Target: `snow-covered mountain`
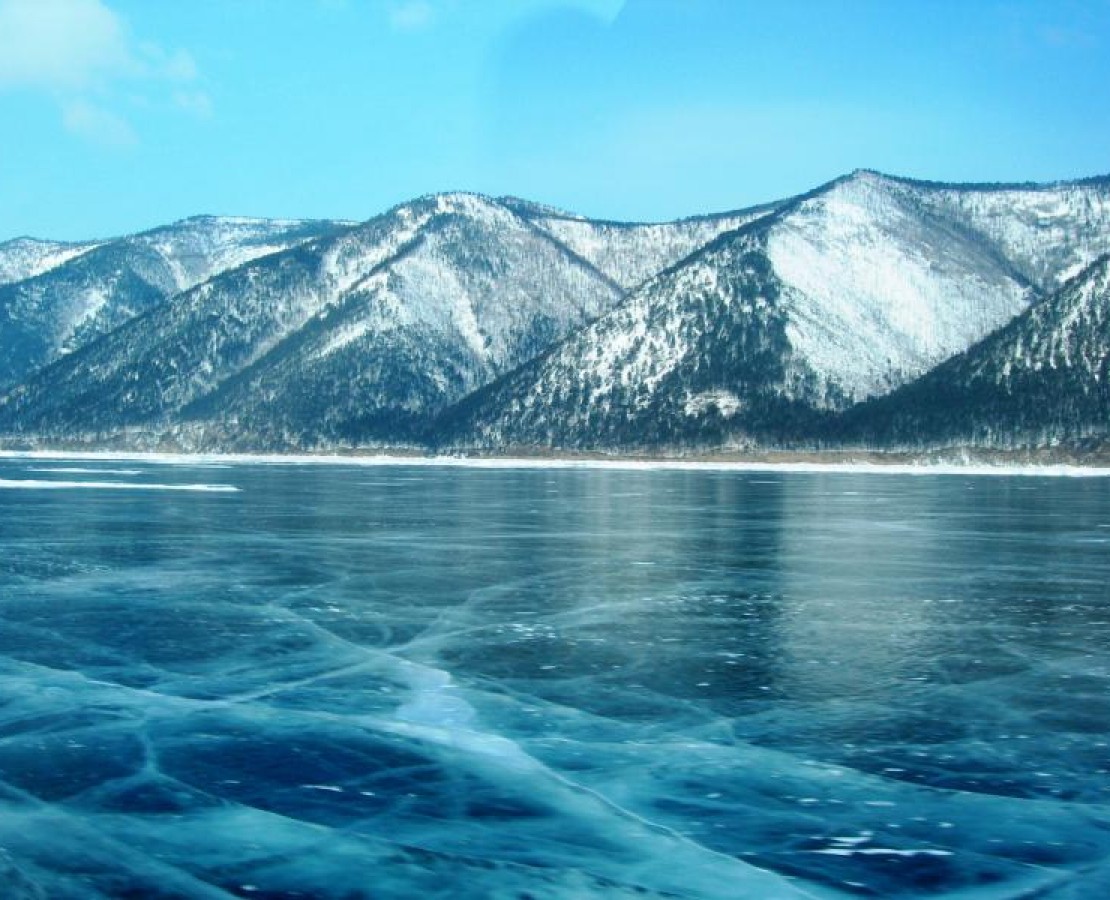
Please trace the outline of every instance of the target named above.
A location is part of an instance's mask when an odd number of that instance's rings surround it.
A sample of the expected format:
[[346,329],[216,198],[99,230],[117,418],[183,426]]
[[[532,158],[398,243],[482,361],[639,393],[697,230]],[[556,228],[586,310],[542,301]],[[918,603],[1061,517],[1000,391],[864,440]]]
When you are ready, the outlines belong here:
[[[0,392],[0,434],[10,441],[268,450],[398,446],[501,451],[550,448],[670,451],[910,443],[920,447],[947,433],[925,409],[943,374],[949,396],[982,389],[983,379],[956,362],[1019,330],[1027,357],[1041,340],[1070,353],[1080,339],[1060,321],[1080,321],[1092,373],[1051,390],[1093,398],[1082,422],[1110,419],[1097,368],[1105,319],[1066,306],[1082,285],[1095,298],[1102,256],[1110,252],[1110,178],[1046,185],[953,185],[914,181],[860,170],[801,196],[749,210],[658,224],[599,222],[523,200],[456,193],[431,195],[399,206],[360,225],[198,219],[120,241],[86,247],[53,264],[72,248],[27,250],[20,270],[40,273],[0,287]],[[1016,431],[991,426],[981,433],[961,426],[952,440],[1011,442]],[[1054,349],[1029,377],[1048,386],[1063,368]],[[1053,440],[1055,426],[1039,430],[1023,423],[1030,440]],[[917,410],[891,425],[900,397]]]
[[96,247],[98,242],[72,243],[43,240],[29,237],[21,237],[0,243],[0,285],[16,282],[42,274]]
[[306,447],[416,441],[429,415],[528,360],[619,303],[624,295],[611,279],[501,203],[475,195],[451,194],[426,199],[398,210],[412,222],[414,237],[396,254],[331,301],[299,329],[239,373],[185,409],[182,417],[211,444],[213,428],[220,444],[236,443],[236,435],[247,434],[246,445]]
[[0,361],[0,387],[15,383],[36,369],[77,348],[177,294],[221,272],[321,235],[346,229],[346,223],[210,217],[195,217],[155,230],[110,241],[72,245],[21,239],[0,245],[0,266],[13,277],[9,283],[0,285],[0,345],[8,351]]
[[740,227],[774,211],[779,204],[768,204],[734,212],[697,217],[664,223],[629,223],[592,220],[513,198],[504,198],[503,202],[602,271],[624,290],[630,290],[689,255],[720,234]]
[[978,447],[1026,449],[1060,446],[1075,450],[1110,450],[1110,256],[1104,255],[1049,297],[1036,304],[1000,330],[895,393],[850,410],[831,430],[837,443],[910,449],[953,447]]
[[858,171],[712,242],[706,248],[641,286],[618,310],[576,335],[550,355],[468,402],[449,419],[461,440],[488,447],[506,444],[603,448],[683,444],[744,447],[774,439],[802,420],[824,416],[911,380],[996,329],[1027,307],[1036,292],[1017,269],[975,232],[936,213],[906,182]]
[[1044,185],[990,185],[974,186],[942,185],[887,177],[887,181],[901,184],[907,193],[915,194],[931,209],[976,234],[1026,278],[1045,292],[1051,292],[1110,249],[1110,176]]
[[172,427],[188,421],[187,431],[204,443],[241,434],[245,445],[305,446],[325,440],[410,439],[409,421],[460,397],[539,352],[618,303],[624,296],[612,280],[503,204],[476,195],[454,194],[422,198],[333,237],[318,239],[207,280],[34,376],[0,402],[0,414],[14,429],[109,430],[118,426]]

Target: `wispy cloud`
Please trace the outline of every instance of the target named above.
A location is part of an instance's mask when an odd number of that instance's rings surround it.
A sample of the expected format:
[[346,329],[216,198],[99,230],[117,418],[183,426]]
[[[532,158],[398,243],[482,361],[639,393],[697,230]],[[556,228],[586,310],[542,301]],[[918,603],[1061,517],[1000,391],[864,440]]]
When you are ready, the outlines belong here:
[[64,101],[62,108],[62,119],[64,127],[70,132],[91,142],[102,146],[122,148],[133,146],[138,140],[135,131],[125,119],[111,111],[86,100]]
[[417,31],[430,27],[436,21],[436,9],[426,0],[403,0],[392,3],[389,13],[389,20],[392,27],[399,31]]
[[188,82],[196,80],[200,75],[194,58],[186,51],[180,48],[169,53],[155,44],[147,42],[139,46],[144,73],[149,77],[160,78],[175,82]]
[[0,87],[36,87],[65,90],[82,89],[104,79],[123,74],[134,64],[121,21],[97,0],[0,0]]
[[599,19],[607,24],[611,24],[617,17],[625,5],[625,0],[566,0],[568,6],[577,7]]
[[209,118],[213,113],[212,101],[206,92],[197,90],[178,90],[173,93],[173,101],[175,106],[200,118]]
[[211,115],[211,100],[197,85],[199,74],[196,62],[185,49],[168,50],[153,42],[136,40],[122,18],[101,0],[0,0],[0,90],[29,90],[41,93],[58,106],[63,126],[73,134],[104,146],[127,147],[138,142],[136,131],[120,110],[116,90],[124,84],[148,88],[160,102],[202,117]]

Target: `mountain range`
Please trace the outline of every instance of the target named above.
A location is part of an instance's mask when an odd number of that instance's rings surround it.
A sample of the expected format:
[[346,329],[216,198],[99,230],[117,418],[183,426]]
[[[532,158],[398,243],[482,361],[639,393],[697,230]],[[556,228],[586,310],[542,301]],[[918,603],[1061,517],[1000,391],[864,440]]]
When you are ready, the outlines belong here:
[[0,446],[299,452],[395,449],[462,453],[747,454],[765,453],[1022,453],[1082,460],[1103,459],[1110,449],[1110,177],[1040,185],[956,185],[914,181],[861,169],[797,197],[744,210],[655,224],[597,221],[519,199],[452,193],[420,197],[364,222],[194,218],[138,235],[74,244],[20,238],[0,245]]

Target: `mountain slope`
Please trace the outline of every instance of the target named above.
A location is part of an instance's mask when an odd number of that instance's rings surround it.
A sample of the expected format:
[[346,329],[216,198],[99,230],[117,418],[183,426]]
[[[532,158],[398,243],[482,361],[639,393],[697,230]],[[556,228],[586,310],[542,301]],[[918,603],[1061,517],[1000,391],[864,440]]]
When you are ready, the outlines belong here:
[[239,439],[244,446],[314,447],[324,445],[417,441],[429,415],[524,362],[617,304],[623,293],[602,274],[499,203],[470,195],[448,195],[435,198],[435,211],[409,247],[237,377],[184,411],[183,418],[216,435],[219,445]]
[[97,242],[72,243],[42,240],[28,237],[21,237],[0,243],[0,285],[21,281],[43,273],[57,267],[97,246]]
[[549,355],[461,405],[443,420],[447,442],[488,447],[511,445],[613,449],[685,445],[745,446],[783,440],[858,400],[883,393],[915,377],[1000,326],[1026,307],[1033,292],[1016,271],[979,238],[935,214],[893,180],[863,172],[833,183],[709,244],[706,248],[645,284],[620,308],[573,337]]
[[509,197],[504,203],[604,273],[624,290],[631,290],[649,278],[680,261],[724,232],[735,230],[771,212],[783,204],[767,204],[743,210],[662,223],[627,223],[591,220]]
[[[1100,440],[1105,320],[1096,297],[1098,265],[1069,281],[1082,265],[1110,251],[1110,178],[1048,185],[959,186],[913,181],[860,170],[796,198],[756,209],[653,225],[595,222],[515,198],[443,193],[408,202],[360,225],[198,219],[80,251],[27,245],[10,251],[11,270],[42,272],[0,288],[0,432],[25,442],[153,445],[212,450],[275,450],[402,446],[493,450],[560,448],[652,452],[812,447],[835,444],[924,447],[963,441],[977,445]],[[1045,359],[1012,383],[949,367],[1012,329],[1025,329],[1004,370],[1019,374],[1021,360]],[[1087,306],[1056,308],[1089,280]],[[901,418],[884,398],[893,391],[908,404]],[[991,403],[961,410],[981,394]]]
[[988,338],[891,395],[854,408],[829,432],[838,442],[911,448],[946,446],[1024,448],[1063,445],[1074,447],[1110,442],[1110,256],[1103,256],[1047,299],[1034,306]]
[[948,185],[891,178],[887,180],[902,185],[936,213],[960,224],[980,237],[1029,281],[1046,293],[1055,290],[1101,255],[1110,252],[1110,176],[1042,185]]
[[19,381],[38,368],[108,332],[180,291],[186,290],[215,275],[256,258],[290,247],[319,235],[333,233],[345,227],[342,223],[206,217],[197,217],[148,232],[94,245],[20,244],[24,251],[20,262],[8,268],[33,273],[21,280],[0,286],[0,345],[9,350],[0,361],[0,387]]
[[312,443],[314,434],[361,433],[375,417],[389,423],[456,398],[537,352],[620,301],[620,290],[601,274],[497,202],[471,195],[440,195],[405,204],[335,238],[318,240],[215,277],[51,366],[0,400],[0,420],[9,430],[53,433],[108,431],[129,426],[168,428],[185,406],[193,429],[221,434],[241,430],[240,419],[279,444],[291,428],[298,443]]

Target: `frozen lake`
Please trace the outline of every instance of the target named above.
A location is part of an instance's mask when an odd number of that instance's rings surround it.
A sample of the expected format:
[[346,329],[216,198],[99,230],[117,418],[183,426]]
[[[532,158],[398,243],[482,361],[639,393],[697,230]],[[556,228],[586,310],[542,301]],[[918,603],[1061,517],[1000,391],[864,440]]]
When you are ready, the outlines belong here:
[[944,475],[248,464],[172,465],[130,460],[0,459],[0,897],[83,898],[653,898],[941,897],[1088,900],[1110,893],[1110,479]]

